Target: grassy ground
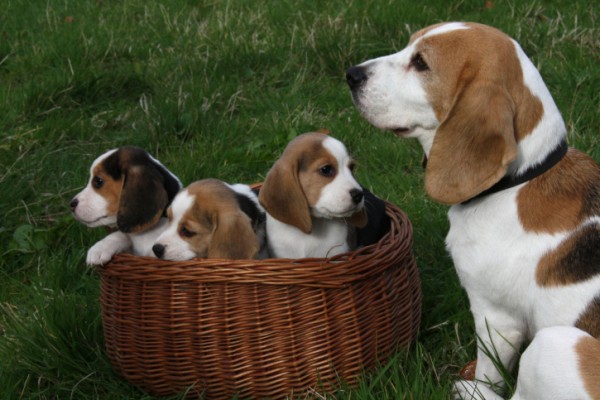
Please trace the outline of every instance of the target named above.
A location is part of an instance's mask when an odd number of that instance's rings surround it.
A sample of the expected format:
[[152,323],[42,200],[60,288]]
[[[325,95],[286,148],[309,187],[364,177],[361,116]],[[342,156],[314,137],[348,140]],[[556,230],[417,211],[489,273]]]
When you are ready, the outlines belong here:
[[600,160],[599,120],[600,54],[597,4],[586,0],[554,1],[439,1],[432,2],[356,0],[352,1],[146,1],[142,0],[52,1],[6,0],[0,18],[0,215],[0,399],[61,399],[66,398],[137,399],[150,398],[115,375],[104,353],[98,303],[98,277],[84,266],[85,251],[104,234],[76,224],[68,212],[68,200],[86,183],[90,161],[107,149],[126,144],[144,146],[186,182],[213,176],[232,182],[260,182],[289,139],[302,132],[325,128],[345,142],[359,162],[358,178],[369,189],[407,210],[415,228],[415,252],[423,279],[423,323],[416,345],[364,379],[357,389],[339,391],[337,399],[446,399],[460,367],[474,356],[476,346],[468,306],[443,245],[447,224],[444,208],[423,196],[420,149],[416,142],[401,141],[368,125],[355,111],[343,78],[347,66],[401,49],[413,30],[443,20],[470,20],[494,25],[516,38],[539,67],[570,128],[569,142]]

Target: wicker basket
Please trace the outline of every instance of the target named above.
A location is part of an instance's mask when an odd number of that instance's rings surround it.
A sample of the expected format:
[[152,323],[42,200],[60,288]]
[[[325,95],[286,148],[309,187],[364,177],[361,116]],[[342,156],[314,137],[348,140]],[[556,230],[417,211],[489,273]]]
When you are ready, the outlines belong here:
[[252,398],[284,398],[291,394],[300,395],[310,388],[321,391],[333,390],[340,382],[354,384],[364,371],[387,359],[393,353],[412,342],[419,326],[421,297],[419,276],[412,252],[412,227],[405,213],[387,202],[386,211],[393,223],[390,232],[376,244],[329,259],[308,259],[226,260],[202,259],[180,262],[164,261],[150,258],[119,255],[99,270],[101,277],[101,303],[106,349],[113,366],[126,380],[154,395],[165,396],[187,390],[189,396],[211,399]]

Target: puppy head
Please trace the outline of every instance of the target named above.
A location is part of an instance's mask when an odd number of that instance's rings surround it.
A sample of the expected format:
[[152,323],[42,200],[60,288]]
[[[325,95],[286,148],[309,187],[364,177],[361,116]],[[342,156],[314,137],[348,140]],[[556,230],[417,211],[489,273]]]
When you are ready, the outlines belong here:
[[354,163],[342,142],[338,140],[321,133],[312,132],[298,136],[288,144],[282,155],[275,163],[266,177],[259,194],[259,200],[267,212],[277,220],[296,227],[307,234],[312,230],[312,217],[329,218],[345,218],[357,226],[364,226],[366,222],[366,213],[364,209],[363,190],[353,176]]
[[212,179],[206,179],[193,183],[179,193],[167,211],[169,226],[157,239],[153,249],[157,257],[172,260],[185,260],[197,257],[206,258],[233,259],[251,259],[257,256],[259,249],[259,241],[252,228],[252,222],[247,214],[243,212],[237,199],[235,192],[227,185],[220,181]]
[[502,32],[487,26],[469,23],[446,23],[432,26],[415,33],[406,48],[395,54],[371,60],[348,70],[347,76],[354,101],[363,116],[377,127],[393,131],[403,137],[419,138],[428,159],[425,178],[425,189],[434,200],[449,204],[459,203],[475,196],[491,186],[503,177],[517,156],[517,143],[531,133],[542,117],[544,109],[539,98],[529,89],[534,86],[537,94],[546,91],[538,72],[515,42]]
[[79,221],[90,227],[103,226],[115,226],[121,231],[128,233],[140,232],[156,224],[166,208],[181,187],[180,181],[158,161],[152,157],[144,150],[134,147],[124,147],[106,152],[94,161],[90,170],[91,177],[87,186],[78,194],[74,197],[70,204],[74,217]]

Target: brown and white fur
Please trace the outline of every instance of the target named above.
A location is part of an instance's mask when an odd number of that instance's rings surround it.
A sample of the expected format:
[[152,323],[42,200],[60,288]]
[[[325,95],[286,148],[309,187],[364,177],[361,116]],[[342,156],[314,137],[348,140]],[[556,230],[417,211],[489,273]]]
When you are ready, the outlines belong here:
[[70,205],[73,215],[77,220],[90,227],[104,226],[117,229],[95,244],[88,251],[86,261],[88,265],[98,265],[107,263],[117,253],[128,252],[143,256],[153,256],[152,247],[155,240],[165,227],[167,220],[164,216],[165,210],[182,186],[180,180],[172,173],[143,149],[129,146],[108,151],[97,158],[91,166],[89,184],[71,200]]
[[[547,171],[515,186],[489,194],[481,194],[506,176],[515,177],[544,164],[564,144],[566,129],[562,117],[539,73],[517,42],[494,28],[474,23],[444,23],[425,28],[412,36],[406,48],[397,53],[368,61],[349,69],[347,75],[354,102],[364,117],[377,127],[394,131],[398,136],[418,138],[426,154],[425,187],[428,195],[439,202],[452,205],[449,211],[450,228],[446,241],[462,285],[468,294],[478,337],[484,347],[496,350],[501,364],[512,368],[521,345],[533,339],[521,359],[515,399],[600,399],[600,214],[600,167],[592,158],[572,148]],[[485,351],[479,349],[474,381],[460,381],[454,386],[458,397],[499,399],[488,383],[503,385],[502,378]]]
[[353,246],[354,226],[362,227],[368,222],[364,206],[363,190],[353,176],[354,163],[342,142],[323,133],[309,132],[298,136],[289,143],[283,153],[270,170],[260,190],[259,199],[267,213],[267,238],[270,255],[277,258],[330,257],[350,250]]
[[256,195],[248,185],[240,184],[230,185],[215,179],[206,179],[192,183],[178,194],[167,211],[169,225],[156,241],[152,249],[158,258],[173,260],[185,260],[194,258],[249,259],[260,257],[264,242],[265,228],[265,213],[259,203]]

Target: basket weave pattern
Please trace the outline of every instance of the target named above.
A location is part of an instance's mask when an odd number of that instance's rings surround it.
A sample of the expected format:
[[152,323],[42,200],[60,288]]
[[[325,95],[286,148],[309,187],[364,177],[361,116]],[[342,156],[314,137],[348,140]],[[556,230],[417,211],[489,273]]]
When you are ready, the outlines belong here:
[[403,211],[388,203],[386,210],[392,221],[392,230],[376,244],[328,259],[310,259],[224,260],[204,259],[176,262],[124,255],[117,255],[112,262],[100,268],[102,316],[107,353],[115,369],[128,381],[155,395],[171,395],[187,389],[190,397],[203,396],[208,399],[255,398],[284,398],[292,393],[299,395],[308,389],[331,390],[341,382],[354,383],[364,371],[385,360],[402,346],[410,345],[416,334],[420,320],[421,291],[417,268],[412,252],[412,226]]

